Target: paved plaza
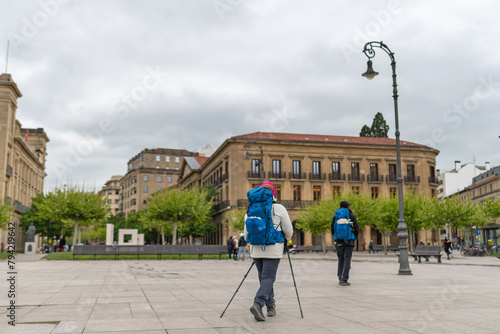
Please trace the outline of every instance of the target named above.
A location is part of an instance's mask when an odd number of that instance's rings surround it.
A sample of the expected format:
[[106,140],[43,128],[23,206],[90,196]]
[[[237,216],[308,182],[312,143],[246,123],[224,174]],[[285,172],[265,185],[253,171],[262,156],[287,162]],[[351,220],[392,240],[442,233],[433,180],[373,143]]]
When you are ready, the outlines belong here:
[[[440,264],[433,258],[427,263],[419,264],[410,259],[413,276],[399,276],[397,258],[393,255],[354,253],[349,287],[339,286],[336,279],[336,254],[298,254],[291,257],[304,317],[301,317],[288,260],[285,256],[281,262],[275,287],[277,298],[277,316],[258,323],[249,312],[258,284],[256,268],[252,269],[221,320],[221,314],[250,266],[250,261],[216,260],[182,260],[56,261],[39,260],[40,257],[20,258],[17,267],[16,327],[8,325],[7,310],[10,300],[7,296],[8,286],[4,278],[0,285],[0,300],[2,319],[0,326],[1,333],[57,334],[68,333],[136,333],[140,334],[221,333],[235,334],[254,333],[500,333],[500,260],[494,257],[472,258],[455,257]],[[0,261],[5,278],[8,271],[6,261]]]

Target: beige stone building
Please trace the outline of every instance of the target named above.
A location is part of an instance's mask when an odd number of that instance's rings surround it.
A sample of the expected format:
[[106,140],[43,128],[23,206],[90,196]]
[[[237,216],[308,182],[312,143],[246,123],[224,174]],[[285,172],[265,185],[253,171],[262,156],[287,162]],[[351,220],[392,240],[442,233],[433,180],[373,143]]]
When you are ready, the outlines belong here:
[[[233,137],[226,140],[205,163],[198,168],[196,177],[189,177],[190,173],[186,172],[180,180],[180,187],[189,187],[196,183],[214,187],[218,192],[215,207],[214,222],[217,226],[217,231],[206,237],[205,243],[223,244],[229,235],[234,235],[235,231],[228,231],[225,212],[237,207],[247,207],[246,192],[261,183],[263,171],[265,181],[271,181],[276,187],[278,201],[287,208],[293,222],[297,217],[299,208],[316,200],[330,198],[337,192],[343,193],[351,191],[369,193],[374,197],[381,196],[396,196],[397,190],[396,173],[396,148],[394,139],[382,138],[257,132]],[[401,141],[402,168],[404,192],[411,190],[426,196],[436,196],[437,183],[436,172],[436,157],[439,152],[432,148],[419,144]],[[293,240],[295,244],[302,245],[319,244],[319,239],[315,240],[310,233],[295,230]],[[367,227],[360,237],[366,240],[372,239],[378,244],[382,243],[380,232]],[[425,232],[418,239],[431,242],[432,234]],[[246,143],[251,143],[248,152],[251,161],[244,160],[248,151],[244,147]],[[259,162],[261,156],[260,147],[263,153],[263,169]],[[394,236],[391,244],[398,244],[399,240]],[[326,242],[331,243],[331,234]]]
[[[10,74],[0,74],[0,165],[3,170],[0,174],[0,199],[10,203],[15,209],[12,220],[16,225],[16,250],[24,252],[25,233],[19,226],[20,215],[30,207],[32,198],[43,192],[44,186],[46,153],[46,145],[49,139],[43,128],[31,129],[23,128],[20,122],[16,119],[17,101],[22,95]],[[1,247],[4,252],[7,245],[7,234],[4,229],[0,234]]]
[[120,182],[119,205],[119,211],[124,212],[128,215],[146,207],[145,203],[149,196],[160,190],[177,185],[183,157],[198,157],[199,153],[183,150],[160,148],[156,149],[145,149],[128,161],[128,168],[127,172],[122,178]]
[[104,198],[106,198],[107,202],[110,206],[110,210],[112,214],[116,214],[120,212],[120,186],[121,180],[123,176],[121,175],[116,175],[111,177],[102,188],[98,193]]

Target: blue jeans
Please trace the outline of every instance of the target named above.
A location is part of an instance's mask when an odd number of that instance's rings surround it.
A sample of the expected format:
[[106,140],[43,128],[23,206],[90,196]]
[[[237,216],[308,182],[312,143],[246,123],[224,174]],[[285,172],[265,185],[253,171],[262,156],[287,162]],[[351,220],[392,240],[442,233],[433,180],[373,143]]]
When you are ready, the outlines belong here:
[[238,249],[237,260],[241,259],[240,258],[240,254],[242,253],[243,255],[242,259],[244,262],[245,258],[245,250],[246,246],[240,246]]
[[275,304],[274,295],[273,285],[276,278],[276,274],[280,260],[281,259],[253,258],[258,271],[258,275],[260,284],[260,287],[255,296],[254,301],[263,307],[264,305],[268,306],[272,306]]
[[349,278],[349,273],[354,246],[345,244],[343,245],[337,245],[338,266],[338,270],[337,275],[340,281],[347,282]]

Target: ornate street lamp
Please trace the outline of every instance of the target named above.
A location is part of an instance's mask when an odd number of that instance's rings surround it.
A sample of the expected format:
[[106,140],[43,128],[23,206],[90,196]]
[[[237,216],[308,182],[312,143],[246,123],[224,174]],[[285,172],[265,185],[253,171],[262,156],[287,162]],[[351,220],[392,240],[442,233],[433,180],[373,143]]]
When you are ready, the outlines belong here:
[[247,142],[244,144],[244,148],[246,151],[245,159],[246,161],[250,161],[249,149],[250,150],[252,145],[255,145],[259,147],[261,155],[261,157],[258,161],[258,163],[260,166],[260,170],[262,178],[262,183],[264,182],[265,172],[264,173],[263,156],[263,151],[262,146],[257,143],[258,142]]
[[399,201],[399,216],[398,233],[397,235],[400,240],[400,244],[399,248],[400,252],[400,266],[398,274],[401,275],[412,275],[409,265],[407,240],[408,238],[407,227],[404,216],[404,204],[401,165],[400,134],[399,130],[398,107],[398,96],[396,76],[396,64],[393,52],[382,42],[377,42],[373,41],[365,44],[363,52],[368,58],[367,71],[361,75],[370,80],[380,73],[374,71],[372,67],[372,63],[371,59],[375,56],[375,52],[374,47],[380,48],[388,54],[391,60],[393,83],[393,93],[395,117],[395,124],[396,130],[395,134],[396,138],[397,166],[398,199]]

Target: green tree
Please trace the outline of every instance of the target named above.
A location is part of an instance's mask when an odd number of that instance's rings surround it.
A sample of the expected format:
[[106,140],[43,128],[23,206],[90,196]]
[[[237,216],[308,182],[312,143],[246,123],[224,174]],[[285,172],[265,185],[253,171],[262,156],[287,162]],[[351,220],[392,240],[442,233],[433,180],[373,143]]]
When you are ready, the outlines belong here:
[[[12,216],[12,212],[15,210],[8,204],[10,203],[5,203],[7,204],[1,204],[0,207],[0,228],[4,228],[10,221]],[[1,202],[3,203],[3,199]]]
[[188,203],[190,207],[190,211],[189,216],[179,228],[179,232],[181,236],[189,236],[192,241],[192,237],[203,236],[216,230],[216,226],[211,223],[213,198],[209,190],[205,188],[194,188],[186,191],[188,192]]
[[487,199],[482,203],[481,208],[485,215],[485,216],[491,220],[490,222],[492,222],[497,219],[500,218],[500,200],[495,200],[495,201],[488,199]]
[[382,114],[383,113],[377,112],[373,120],[371,127],[364,125],[361,130],[360,135],[362,137],[378,137],[387,138],[388,136],[389,127],[386,122]]
[[332,218],[337,204],[332,198],[328,200],[324,200],[316,201],[308,207],[299,209],[299,214],[297,220],[296,226],[301,229],[309,232],[314,235],[321,235],[323,253],[326,253],[325,240],[326,232],[330,230]]
[[240,231],[240,232],[244,231],[244,226],[245,222],[244,219],[246,212],[246,208],[232,208],[231,210],[227,210],[225,214],[227,221],[228,219],[228,224],[232,231],[233,230]]

